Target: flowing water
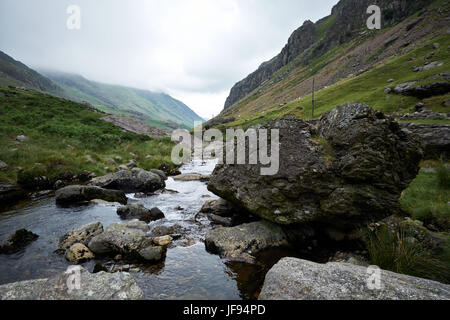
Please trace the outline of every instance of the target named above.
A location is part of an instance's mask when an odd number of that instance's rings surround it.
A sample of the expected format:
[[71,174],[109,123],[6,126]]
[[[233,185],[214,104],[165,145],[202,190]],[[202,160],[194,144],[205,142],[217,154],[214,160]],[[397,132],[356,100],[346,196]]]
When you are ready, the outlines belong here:
[[[128,195],[131,201],[142,201],[147,208],[158,207],[165,213],[166,218],[150,224],[151,228],[158,224],[171,225],[178,224],[186,230],[183,236],[168,249],[165,261],[158,265],[150,266],[132,274],[144,292],[147,299],[225,299],[229,300],[252,299],[256,297],[266,272],[279,258],[289,254],[284,252],[266,253],[262,260],[266,264],[252,265],[236,262],[227,262],[207,252],[203,241],[206,231],[211,228],[209,221],[203,217],[198,223],[193,218],[201,208],[205,201],[218,198],[208,191],[205,183],[198,181],[179,181],[169,178],[166,182],[166,189],[174,191],[161,193],[141,199],[135,199],[133,194]],[[24,228],[39,235],[38,240],[27,246],[24,251],[11,255],[0,255],[0,284],[18,281],[51,277],[66,270],[69,264],[62,255],[55,253],[59,237],[77,227],[99,220],[105,228],[112,223],[122,222],[116,212],[119,204],[88,205],[79,207],[63,208],[56,206],[54,197],[50,197],[26,207],[0,215],[0,240],[16,229]],[[210,174],[216,165],[212,160],[204,162],[193,162],[180,168],[182,173],[191,173]],[[95,261],[90,261],[83,265],[92,272]]]

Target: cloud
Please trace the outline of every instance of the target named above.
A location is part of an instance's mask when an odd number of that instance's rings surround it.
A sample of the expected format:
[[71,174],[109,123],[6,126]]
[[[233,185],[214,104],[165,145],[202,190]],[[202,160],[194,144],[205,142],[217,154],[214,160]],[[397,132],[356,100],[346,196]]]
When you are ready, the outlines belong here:
[[[2,33],[0,40],[0,49],[32,67],[48,68],[77,73],[93,80],[166,92],[186,103],[201,116],[208,117],[221,111],[226,97],[233,84],[252,72],[262,63],[279,53],[292,32],[307,19],[315,21],[329,14],[337,0],[326,0],[313,2],[308,0],[119,0],[42,0],[38,1],[16,0],[1,0],[0,5],[0,26]],[[67,7],[74,4],[81,8],[81,30],[70,30],[66,29]]]

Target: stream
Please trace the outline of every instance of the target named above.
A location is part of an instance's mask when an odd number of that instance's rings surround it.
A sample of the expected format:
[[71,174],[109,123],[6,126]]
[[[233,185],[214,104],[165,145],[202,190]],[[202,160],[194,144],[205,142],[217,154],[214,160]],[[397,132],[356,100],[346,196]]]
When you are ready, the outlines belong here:
[[[208,253],[203,242],[206,232],[213,227],[205,216],[194,222],[194,216],[201,208],[205,201],[217,199],[215,195],[208,191],[206,183],[198,181],[176,181],[170,177],[166,182],[166,189],[173,192],[163,192],[141,199],[135,199],[133,194],[128,195],[129,201],[142,201],[147,208],[157,207],[165,213],[166,218],[149,224],[151,228],[161,224],[169,226],[177,224],[185,230],[181,238],[175,241],[168,249],[165,261],[157,265],[147,266],[131,273],[144,292],[146,299],[157,300],[173,300],[177,299],[188,300],[247,300],[257,298],[266,273],[281,257],[296,254],[282,250],[262,254],[257,265],[222,260],[219,256]],[[26,280],[48,278],[64,272],[70,264],[63,256],[56,253],[58,238],[73,229],[95,221],[101,222],[105,229],[112,223],[122,222],[116,212],[120,204],[92,204],[78,207],[64,208],[56,206],[54,197],[48,197],[22,208],[1,214],[0,219],[0,239],[4,238],[10,233],[18,229],[24,228],[39,235],[38,240],[30,244],[21,252],[10,255],[0,255],[0,284]],[[203,162],[192,162],[183,166],[180,170],[183,174],[190,173],[211,174],[215,166],[214,159]],[[102,260],[94,260],[81,264],[91,272],[96,262]]]

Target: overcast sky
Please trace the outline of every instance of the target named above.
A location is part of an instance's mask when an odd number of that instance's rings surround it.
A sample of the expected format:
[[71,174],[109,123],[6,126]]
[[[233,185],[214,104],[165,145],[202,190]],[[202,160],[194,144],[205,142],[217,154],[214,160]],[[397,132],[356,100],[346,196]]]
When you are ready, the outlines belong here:
[[[278,54],[286,43],[291,33],[308,19],[314,21],[330,14],[332,6],[339,0],[134,0],[130,1],[120,0],[0,0],[0,50],[34,68],[47,68],[80,74],[91,80],[165,92],[184,102],[201,116],[208,118],[219,113],[232,86],[254,70],[263,62]],[[81,30],[69,30],[66,26],[69,15],[66,11],[69,5],[78,5],[81,10]]]

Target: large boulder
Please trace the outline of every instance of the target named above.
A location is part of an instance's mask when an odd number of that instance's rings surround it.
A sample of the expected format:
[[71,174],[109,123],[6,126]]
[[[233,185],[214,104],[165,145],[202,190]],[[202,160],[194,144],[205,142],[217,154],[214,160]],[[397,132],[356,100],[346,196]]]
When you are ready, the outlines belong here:
[[145,232],[138,226],[134,227],[126,224],[113,223],[104,232],[92,238],[88,245],[89,249],[96,254],[121,254],[125,256],[134,257],[139,256],[139,251],[152,245],[151,239],[145,235]]
[[207,250],[213,253],[217,253],[223,257],[237,259],[241,258],[246,259],[250,256],[264,250],[279,247],[288,246],[288,239],[286,235],[280,227],[268,221],[260,221],[229,228],[218,228],[208,232],[205,239],[205,243]]
[[130,193],[138,192],[149,193],[165,188],[165,182],[163,177],[160,172],[150,172],[139,168],[135,168],[131,170],[123,170],[90,180],[90,185],[102,187],[108,189],[115,189]]
[[4,241],[0,243],[0,254],[11,254],[16,253],[22,250],[29,244],[34,241],[38,239],[39,236],[30,231],[24,229],[20,229],[10,234]]
[[418,135],[422,138],[424,144],[425,154],[425,158],[428,159],[439,158],[443,154],[448,157],[450,148],[450,125],[440,124],[429,124],[407,123],[400,123],[401,128]]
[[148,209],[141,203],[134,203],[129,205],[121,207],[117,209],[117,214],[123,219],[132,219],[136,218],[142,221],[149,223],[157,220],[162,219],[166,216],[157,208]]
[[[57,277],[47,279],[31,280],[13,283],[0,286],[0,300],[140,300],[144,299],[144,294],[130,274],[126,273],[111,273],[101,272],[92,274],[80,266],[76,266]],[[79,282],[75,279],[79,274]],[[80,284],[77,290],[77,282]]]
[[[352,229],[373,220],[379,220],[389,215],[398,208],[398,200],[402,192],[417,175],[423,154],[420,138],[413,134],[401,130],[397,122],[363,104],[349,103],[337,107],[324,115],[316,122],[308,122],[293,118],[276,119],[261,128],[266,129],[278,129],[280,142],[279,171],[273,176],[261,175],[262,165],[220,165],[215,168],[207,188],[217,195],[233,203],[245,208],[252,213],[273,222],[286,225],[310,222],[324,223],[343,229]],[[269,140],[268,151],[272,147]]]
[[94,222],[74,229],[68,232],[59,239],[58,246],[59,249],[66,249],[70,248],[73,244],[80,243],[86,245],[88,245],[91,239],[96,236],[103,232],[103,225],[99,222]]
[[394,273],[388,271],[380,270],[380,287],[376,287],[377,283],[371,276],[375,273],[366,267],[344,263],[333,263],[321,264],[294,258],[283,258],[267,273],[259,300],[435,300],[439,299],[446,300],[450,299],[450,286],[433,281]]
[[116,202],[126,204],[128,200],[124,192],[117,190],[112,190],[104,189],[97,187],[89,186],[74,185],[65,187],[56,191],[56,203],[59,205],[69,205],[87,202],[91,200],[98,199],[104,200],[110,202]]

